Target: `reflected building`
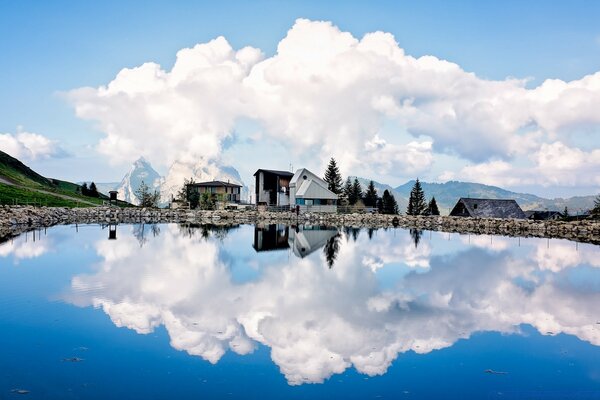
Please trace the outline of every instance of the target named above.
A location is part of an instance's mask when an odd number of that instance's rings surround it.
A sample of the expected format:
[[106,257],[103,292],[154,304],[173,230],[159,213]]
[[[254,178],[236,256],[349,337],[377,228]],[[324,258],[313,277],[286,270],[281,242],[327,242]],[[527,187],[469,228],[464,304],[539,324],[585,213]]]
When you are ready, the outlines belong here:
[[282,224],[270,224],[268,225],[255,225],[254,230],[254,239],[253,248],[258,252],[280,250],[284,250],[289,248],[289,226]]
[[294,253],[297,257],[303,258],[314,252],[327,244],[329,240],[339,235],[338,229],[334,227],[316,226],[300,226],[290,231],[289,244]]

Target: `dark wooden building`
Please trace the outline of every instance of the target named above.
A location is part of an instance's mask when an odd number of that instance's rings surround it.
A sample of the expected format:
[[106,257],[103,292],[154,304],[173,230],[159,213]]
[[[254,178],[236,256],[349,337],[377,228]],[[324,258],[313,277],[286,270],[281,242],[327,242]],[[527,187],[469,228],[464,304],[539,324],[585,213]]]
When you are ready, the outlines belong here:
[[527,217],[515,200],[509,199],[486,199],[460,198],[450,213],[450,216],[486,218],[524,219]]
[[241,185],[220,181],[212,181],[210,182],[204,182],[188,184],[187,187],[188,200],[191,193],[196,193],[201,196],[205,193],[210,193],[214,201],[222,201],[238,203],[241,201]]
[[559,220],[563,218],[563,214],[558,211],[536,210],[532,210],[530,211],[525,211],[526,218],[533,220]]
[[288,171],[258,169],[255,173],[255,187],[256,203],[274,206],[290,206],[290,196],[289,191],[290,181],[294,175],[294,174]]

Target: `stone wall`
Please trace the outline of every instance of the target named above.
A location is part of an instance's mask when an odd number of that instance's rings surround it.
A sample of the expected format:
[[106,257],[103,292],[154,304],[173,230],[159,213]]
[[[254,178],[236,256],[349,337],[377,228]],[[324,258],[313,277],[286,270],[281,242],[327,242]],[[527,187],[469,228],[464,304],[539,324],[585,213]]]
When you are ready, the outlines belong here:
[[209,223],[230,224],[259,223],[312,224],[377,228],[392,227],[413,228],[449,232],[514,236],[528,236],[570,239],[588,243],[600,244],[600,221],[585,220],[569,222],[479,218],[467,218],[443,216],[418,216],[367,214],[331,214],[307,213],[299,215],[289,212],[264,212],[240,210],[236,211],[222,210],[212,211],[177,209],[111,208],[106,207],[86,208],[61,208],[18,206],[0,206],[0,238],[10,236],[32,229],[60,224],[113,223],[192,223],[196,224]]

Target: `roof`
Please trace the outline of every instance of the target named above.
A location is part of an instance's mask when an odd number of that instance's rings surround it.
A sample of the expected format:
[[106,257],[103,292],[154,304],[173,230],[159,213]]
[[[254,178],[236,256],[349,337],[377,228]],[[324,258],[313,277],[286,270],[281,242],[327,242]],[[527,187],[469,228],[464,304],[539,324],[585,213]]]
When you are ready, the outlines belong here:
[[529,211],[525,211],[525,214],[528,219],[543,220],[552,219],[550,218],[558,217],[562,217],[563,215],[562,213],[558,211],[536,210],[531,210]]
[[190,186],[205,187],[223,186],[226,187],[239,187],[241,188],[242,186],[238,184],[220,181],[211,181],[209,182],[203,182],[187,184]]
[[261,169],[259,169],[252,175],[255,176],[260,172],[264,172],[269,173],[276,175],[278,175],[284,177],[293,177],[294,174],[292,172],[279,170]]
[[469,216],[473,217],[488,218],[507,218],[524,219],[526,218],[525,214],[514,199],[486,199],[460,198],[450,215],[465,215],[457,208],[462,202]]
[[321,199],[338,199],[337,195],[329,190],[325,187],[319,182],[315,180],[311,179],[307,179],[302,182],[300,186],[297,190],[295,196],[298,198]]

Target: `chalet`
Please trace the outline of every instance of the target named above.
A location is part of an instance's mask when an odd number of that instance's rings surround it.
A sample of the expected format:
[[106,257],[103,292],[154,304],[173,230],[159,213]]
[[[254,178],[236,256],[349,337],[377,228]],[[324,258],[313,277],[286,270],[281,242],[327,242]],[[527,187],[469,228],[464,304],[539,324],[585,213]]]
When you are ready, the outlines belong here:
[[255,181],[255,190],[256,204],[285,207],[290,205],[290,198],[289,189],[290,181],[294,174],[288,171],[271,170],[263,169],[259,169],[254,173]]
[[290,203],[298,207],[303,211],[330,212],[337,212],[337,206],[338,196],[328,189],[328,184],[322,179],[307,169],[303,168],[296,171],[289,184],[290,199]]
[[525,211],[526,218],[532,220],[560,220],[563,218],[563,214],[557,211],[535,210]]
[[486,199],[460,198],[450,213],[450,216],[486,218],[524,219],[526,218],[525,214],[515,200],[509,199]]
[[239,203],[241,200],[240,191],[242,186],[234,183],[219,181],[213,181],[209,182],[204,182],[188,184],[187,187],[188,200],[192,193],[196,193],[201,196],[205,193],[210,193],[214,201],[219,201]]

